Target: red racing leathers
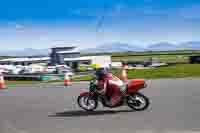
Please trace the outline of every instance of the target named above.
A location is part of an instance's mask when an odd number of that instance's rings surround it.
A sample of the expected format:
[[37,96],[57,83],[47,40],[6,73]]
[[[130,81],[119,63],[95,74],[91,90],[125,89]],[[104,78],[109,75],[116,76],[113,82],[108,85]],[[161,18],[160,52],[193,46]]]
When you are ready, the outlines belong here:
[[110,101],[112,106],[115,106],[120,103],[122,96],[120,89],[120,88],[123,84],[123,82],[118,78],[110,73],[105,76],[100,79],[102,80],[98,80],[97,84],[99,88],[100,88],[102,89],[98,92],[100,92],[106,95],[107,97]]

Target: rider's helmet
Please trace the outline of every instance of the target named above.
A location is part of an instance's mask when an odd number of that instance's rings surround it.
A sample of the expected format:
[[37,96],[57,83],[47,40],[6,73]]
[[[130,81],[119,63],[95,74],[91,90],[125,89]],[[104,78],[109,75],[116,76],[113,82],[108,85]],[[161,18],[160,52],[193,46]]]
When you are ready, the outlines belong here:
[[96,70],[96,76],[98,80],[103,79],[105,77],[107,77],[105,76],[109,73],[107,69],[105,68],[100,68]]
[[107,68],[106,68],[101,65],[97,64],[95,67],[96,74],[95,72],[95,74],[97,79],[99,80],[104,78],[109,72]]

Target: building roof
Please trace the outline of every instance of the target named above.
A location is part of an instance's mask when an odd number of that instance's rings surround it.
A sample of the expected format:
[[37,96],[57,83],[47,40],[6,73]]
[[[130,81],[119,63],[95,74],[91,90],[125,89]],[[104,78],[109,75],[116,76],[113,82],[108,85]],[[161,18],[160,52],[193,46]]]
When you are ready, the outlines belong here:
[[78,57],[80,58],[64,58],[64,61],[81,61],[90,60],[92,59],[86,58]]
[[73,46],[55,46],[51,47],[51,49],[75,49],[77,47]]
[[80,51],[76,50],[66,50],[62,51],[59,51],[55,53],[64,54],[65,53],[69,54],[72,53],[70,54],[76,53],[80,53]]
[[[12,58],[4,59],[0,60],[0,62],[26,62],[31,61],[29,62],[34,61],[47,61],[51,59],[50,57],[45,57],[31,58],[25,57],[27,58]],[[64,58],[64,61],[80,61],[95,60],[97,58],[102,58],[109,57],[111,56],[81,56],[83,57],[73,58]]]
[[50,60],[50,57],[41,57],[39,58],[12,58],[4,59],[0,60],[0,62],[17,62],[30,61],[37,61],[46,60]]

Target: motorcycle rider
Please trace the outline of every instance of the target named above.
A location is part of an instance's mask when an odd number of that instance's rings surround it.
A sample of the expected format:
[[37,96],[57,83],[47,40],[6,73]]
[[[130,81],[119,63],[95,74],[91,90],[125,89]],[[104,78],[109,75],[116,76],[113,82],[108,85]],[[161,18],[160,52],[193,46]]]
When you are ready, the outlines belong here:
[[121,101],[123,96],[126,89],[126,85],[117,77],[113,75],[109,71],[107,68],[101,66],[101,65],[97,65],[99,66],[96,66],[96,75],[97,83],[96,83],[99,89],[99,93],[101,93],[105,95],[107,99],[106,101],[107,105],[113,107],[119,105]]

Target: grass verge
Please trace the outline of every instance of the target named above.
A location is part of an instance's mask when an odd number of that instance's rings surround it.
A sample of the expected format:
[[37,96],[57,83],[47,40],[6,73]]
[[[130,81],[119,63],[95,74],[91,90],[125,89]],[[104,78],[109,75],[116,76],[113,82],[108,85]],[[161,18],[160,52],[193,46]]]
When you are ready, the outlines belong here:
[[[196,77],[200,77],[200,66],[199,64],[195,65],[191,64],[186,64],[188,65],[180,65],[165,67],[156,68],[152,69],[134,70],[128,70],[128,78],[131,79],[135,79],[139,78],[146,79],[152,79],[169,78],[181,78]],[[89,75],[85,76],[73,79],[76,81],[84,81],[91,80],[93,76],[94,75]],[[113,74],[120,76],[121,70],[113,70]]]
[[[189,64],[185,65],[180,65],[165,67],[156,68],[152,69],[134,70],[128,70],[128,78],[131,79],[152,79],[171,78],[184,78],[195,77],[199,77],[200,79],[200,64]],[[43,83],[45,83],[64,82],[62,81],[51,81],[47,82],[35,81],[6,81],[6,84],[10,86],[25,85],[35,85]],[[73,78],[73,82],[85,81],[89,81],[94,78],[94,75],[88,75],[84,76],[78,77]],[[115,69],[114,71],[113,69],[113,74],[117,75],[115,76],[120,76],[121,70],[120,70]]]

